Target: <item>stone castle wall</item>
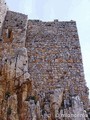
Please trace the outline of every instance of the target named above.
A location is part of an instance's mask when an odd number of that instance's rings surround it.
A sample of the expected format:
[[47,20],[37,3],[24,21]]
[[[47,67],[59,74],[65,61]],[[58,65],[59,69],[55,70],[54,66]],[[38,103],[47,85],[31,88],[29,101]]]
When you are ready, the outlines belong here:
[[79,41],[77,30],[76,23],[75,21],[65,22],[59,22],[57,21],[51,22],[31,21],[31,19],[28,23],[27,35],[26,42],[26,46],[28,50],[29,66],[29,72],[33,81],[35,81],[35,87],[40,91],[49,91],[58,88],[62,88],[66,89],[72,93],[72,94],[76,94],[80,95],[81,98],[85,104],[87,104],[88,98],[88,89],[87,89],[84,77],[84,74],[82,60],[81,51]]
[[64,117],[60,116],[63,114],[90,114],[88,107],[88,89],[84,77],[82,58],[79,40],[77,29],[75,21],[63,22],[59,22],[57,19],[53,22],[44,22],[37,20],[28,20],[27,15],[22,14],[11,11],[7,11],[3,0],[0,2],[0,7],[4,6],[1,10],[0,15],[4,12],[3,16],[0,16],[1,21],[0,42],[0,120],[89,120],[89,118],[82,117],[78,116],[77,118],[75,117],[68,118],[64,116]]
[[27,15],[25,15],[23,14],[10,11],[8,11],[6,16],[5,19],[3,27],[3,31],[2,29],[3,33],[2,32],[3,36],[6,31],[7,33],[7,29],[11,29],[11,31],[12,31],[14,36],[13,40],[13,44],[17,47],[21,47],[19,46],[23,47],[21,46],[25,47],[26,33],[28,18],[27,20]]

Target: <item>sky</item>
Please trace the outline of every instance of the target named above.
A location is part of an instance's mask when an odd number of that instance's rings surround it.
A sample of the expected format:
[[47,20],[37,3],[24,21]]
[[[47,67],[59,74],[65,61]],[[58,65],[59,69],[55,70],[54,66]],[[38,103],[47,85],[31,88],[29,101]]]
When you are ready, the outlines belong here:
[[90,89],[90,52],[89,54],[90,50],[90,0],[6,0],[6,2],[10,10],[19,12],[24,13],[28,15],[29,19],[39,19],[43,21],[53,21],[54,19],[58,19],[60,21],[68,21],[72,20],[76,21],[77,25],[78,31],[81,47],[82,54],[84,67],[85,78],[87,83],[87,85]]

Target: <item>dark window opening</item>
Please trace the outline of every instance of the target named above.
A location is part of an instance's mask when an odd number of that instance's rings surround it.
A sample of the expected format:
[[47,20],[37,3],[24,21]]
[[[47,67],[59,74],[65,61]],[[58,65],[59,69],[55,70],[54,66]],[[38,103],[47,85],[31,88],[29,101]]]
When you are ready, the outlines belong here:
[[8,29],[7,36],[9,38],[10,38],[12,33],[12,29]]

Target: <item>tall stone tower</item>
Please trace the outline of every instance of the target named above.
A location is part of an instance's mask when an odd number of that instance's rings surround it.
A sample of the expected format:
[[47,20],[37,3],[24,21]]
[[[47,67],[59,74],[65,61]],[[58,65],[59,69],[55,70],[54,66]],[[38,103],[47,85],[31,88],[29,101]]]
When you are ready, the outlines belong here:
[[0,27],[1,31],[0,32],[1,36],[0,37],[0,120],[89,120],[90,118],[89,108],[88,89],[85,81],[83,67],[82,58],[79,40],[76,24],[76,22],[74,21],[59,22],[58,20],[51,22],[44,22],[37,20],[28,20],[27,15],[22,14],[7,10],[7,7],[3,0],[1,0],[0,7],[0,21],[1,19]]

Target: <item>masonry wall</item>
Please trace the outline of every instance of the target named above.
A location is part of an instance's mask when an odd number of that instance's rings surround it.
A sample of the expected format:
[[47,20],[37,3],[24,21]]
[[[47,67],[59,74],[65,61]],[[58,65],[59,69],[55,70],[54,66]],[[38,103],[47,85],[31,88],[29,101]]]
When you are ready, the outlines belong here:
[[[56,120],[61,119],[59,120],[70,119],[68,118],[62,118],[61,115],[62,113],[67,114],[78,114],[80,115],[86,112],[88,115],[88,88],[86,87],[86,83],[84,77],[82,58],[79,40],[77,29],[75,21],[63,22],[59,22],[57,19],[53,22],[44,22],[37,20],[29,20],[28,22],[27,16],[23,14],[10,11],[7,11],[4,21],[2,28],[2,32],[1,33],[2,37],[0,37],[0,119],[10,120],[8,119],[15,120]],[[78,116],[77,120],[85,120],[85,115],[82,119]],[[69,118],[73,120],[75,118]],[[29,67],[27,66],[29,62]],[[83,105],[84,102],[84,107]]]
[[36,89],[39,91],[51,91],[57,88],[63,88],[67,91],[72,95],[79,95],[86,106],[88,103],[88,89],[87,89],[84,77],[84,73],[83,68],[82,59],[79,41],[76,25],[76,23],[75,21],[65,22],[60,22],[56,21],[52,22],[43,22],[36,20],[29,20],[28,22],[27,37],[26,42],[26,46],[28,50],[29,66],[29,72],[31,76],[31,80],[35,81],[34,82],[35,89]]
[[22,13],[17,13],[12,11],[8,11],[6,16],[5,19],[3,27],[3,32],[2,33],[3,35],[1,36],[5,36],[5,32],[7,37],[8,32],[7,32],[10,28],[13,34],[13,46],[16,47],[21,47],[19,46],[24,47],[25,47],[26,34],[27,24],[28,20],[27,19],[27,15],[21,14]]

